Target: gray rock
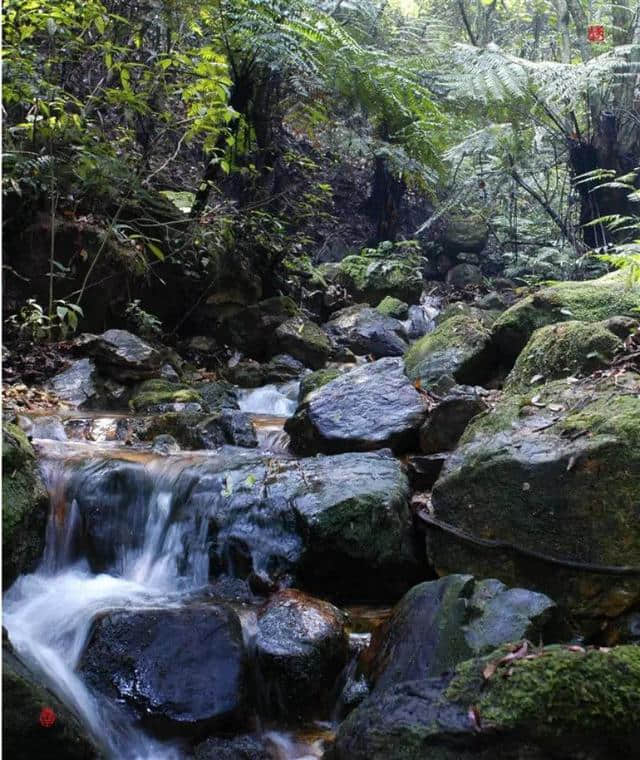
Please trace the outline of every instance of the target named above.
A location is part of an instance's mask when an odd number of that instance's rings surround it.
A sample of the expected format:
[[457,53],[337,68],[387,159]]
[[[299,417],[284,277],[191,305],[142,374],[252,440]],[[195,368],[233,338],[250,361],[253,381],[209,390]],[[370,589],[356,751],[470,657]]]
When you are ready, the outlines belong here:
[[67,440],[67,436],[64,426],[60,417],[56,416],[36,416],[32,418],[23,415],[19,417],[17,421],[22,430],[32,439],[43,439],[61,441]]
[[273,756],[262,739],[249,735],[243,735],[229,738],[210,737],[196,747],[195,752],[195,760],[272,760]]
[[274,339],[275,332],[279,326],[291,318],[299,315],[299,309],[291,298],[284,296],[277,296],[260,302],[239,311],[225,319],[222,324],[222,333],[229,343],[236,348],[255,359],[266,360],[278,352],[277,343]]
[[224,369],[224,375],[228,381],[243,388],[254,388],[273,383],[283,383],[297,378],[303,374],[306,369],[303,363],[288,355],[276,355],[269,362],[261,363],[251,360],[242,361],[233,366]]
[[469,214],[458,214],[450,216],[447,220],[443,243],[446,252],[454,256],[462,252],[479,253],[483,250],[487,243],[489,231],[487,226],[483,219],[477,215]]
[[250,414],[233,410],[223,410],[217,414],[206,418],[197,425],[194,432],[196,439],[200,444],[200,448],[207,449],[214,449],[227,444],[242,447],[255,448],[258,444],[255,429]]
[[456,265],[447,272],[446,278],[446,282],[454,287],[461,289],[469,287],[476,287],[482,285],[483,281],[483,275],[479,267],[469,263],[462,263]]
[[163,357],[162,353],[140,338],[126,330],[110,329],[100,335],[85,334],[80,336],[75,342],[76,348],[90,354],[104,373],[120,381],[125,380],[139,380],[149,378],[158,374],[163,362]]
[[337,343],[348,348],[357,355],[371,355],[375,358],[380,358],[388,356],[403,356],[408,346],[405,327],[401,322],[395,319],[365,305],[356,305],[342,310],[333,315],[332,319],[325,325],[325,329]]
[[417,430],[425,417],[425,408],[421,396],[404,374],[401,359],[387,358],[354,369],[333,380],[305,398],[299,406],[294,416],[287,421],[285,429],[290,435],[293,450],[302,453],[353,451],[390,447],[398,451],[406,450],[416,443]]
[[219,411],[223,409],[235,410],[239,410],[237,389],[235,389],[229,383],[222,381],[213,382],[197,383],[194,387],[211,411]]
[[152,450],[157,453],[164,454],[172,454],[180,452],[180,446],[177,441],[172,435],[165,434],[161,435],[155,436],[152,443]]
[[95,363],[90,359],[86,358],[72,362],[71,366],[51,379],[49,385],[60,399],[76,407],[83,409],[97,408],[100,404],[101,398],[99,390],[99,383]]
[[472,419],[489,408],[485,400],[487,392],[481,388],[466,386],[455,386],[430,413],[426,421],[420,430],[420,447],[422,452],[426,454],[434,454],[440,452],[453,450]]
[[312,369],[319,369],[324,366],[331,352],[331,343],[326,333],[319,327],[311,321],[300,316],[289,318],[275,329],[275,340],[279,350],[294,357]]

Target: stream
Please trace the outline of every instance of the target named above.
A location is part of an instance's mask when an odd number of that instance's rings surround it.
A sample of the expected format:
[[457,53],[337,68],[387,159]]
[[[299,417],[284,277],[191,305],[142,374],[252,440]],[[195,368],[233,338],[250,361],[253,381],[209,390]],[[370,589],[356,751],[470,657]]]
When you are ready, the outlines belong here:
[[[298,382],[240,392],[240,408],[253,414],[259,445],[258,450],[216,450],[157,455],[146,446],[124,446],[117,438],[118,416],[110,412],[71,415],[62,422],[68,440],[37,438],[38,431],[51,432],[51,425],[34,424],[32,431],[51,505],[44,557],[35,573],[19,577],[4,598],[4,623],[14,648],[59,697],[79,715],[106,758],[132,760],[180,760],[194,756],[186,745],[174,740],[160,741],[147,735],[125,704],[108,699],[89,686],[80,675],[81,661],[95,621],[115,610],[173,609],[186,607],[198,595],[209,591],[211,539],[204,516],[215,513],[237,470],[243,478],[247,469],[271,454],[286,463],[288,438],[283,430],[285,418],[295,410]],[[273,557],[297,551],[295,537],[268,525],[260,515],[250,514],[221,527],[216,538],[221,576],[238,576],[238,560],[234,552],[240,530],[255,570],[272,572]],[[323,756],[323,738],[331,734],[332,725],[324,720],[297,729],[268,724],[257,713],[254,717],[255,730],[275,760],[306,760]],[[99,543],[88,545],[83,534],[79,503],[86,512],[89,501],[96,512]],[[217,487],[214,472],[219,472],[227,455],[233,463],[223,482],[222,498],[207,492],[207,498],[193,501],[198,485]],[[245,639],[250,645],[256,604],[241,603],[239,611]],[[364,608],[354,611],[353,639],[366,635],[367,617],[376,613]],[[196,506],[186,519],[182,513],[189,498]],[[115,479],[111,477],[112,465],[120,468]]]

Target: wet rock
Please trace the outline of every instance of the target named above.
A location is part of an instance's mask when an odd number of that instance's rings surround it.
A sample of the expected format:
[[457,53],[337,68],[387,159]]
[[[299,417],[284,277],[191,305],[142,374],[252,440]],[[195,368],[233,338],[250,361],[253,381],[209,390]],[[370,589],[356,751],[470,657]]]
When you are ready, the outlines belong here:
[[328,368],[315,371],[304,376],[300,383],[298,399],[299,404],[310,393],[322,387],[342,374],[347,370],[335,368]]
[[[87,734],[78,718],[55,697],[29,670],[12,648],[3,642],[2,685],[2,734],[3,756],[17,760],[31,760],[36,757],[45,760],[99,760],[101,754]],[[42,711],[45,707],[52,711],[54,722],[48,728],[41,724]]]
[[293,590],[286,590],[272,596],[259,613],[257,622],[256,655],[260,676],[260,697],[266,714],[294,722],[310,715],[317,717],[330,710],[332,692],[337,678],[346,663],[348,652],[348,641],[345,629],[346,615],[333,605]]
[[409,591],[397,605],[389,619],[374,631],[370,647],[364,655],[365,670],[377,693],[401,682],[440,676],[461,662],[475,656],[487,653],[502,644],[526,638],[536,642],[551,631],[556,605],[547,596],[522,589],[509,589],[497,580],[478,581],[469,575],[451,575],[439,580],[422,583]]
[[401,359],[387,358],[354,369],[331,381],[305,398],[299,406],[294,416],[287,421],[285,429],[290,435],[293,450],[302,453],[354,451],[390,447],[398,451],[406,450],[416,443],[417,431],[425,416],[425,409],[421,396],[404,374]]
[[438,314],[438,309],[434,306],[424,305],[413,305],[409,307],[407,319],[403,323],[409,340],[415,340],[422,337],[435,328],[436,324],[435,320]]
[[193,385],[211,411],[218,411],[224,409],[235,410],[239,410],[237,389],[228,383],[223,381],[200,383]]
[[152,444],[152,450],[157,453],[164,454],[172,454],[180,452],[180,446],[175,438],[170,435],[166,434],[164,435],[159,435],[154,437]]
[[80,664],[80,670],[88,684],[111,698],[125,701],[152,730],[163,735],[188,733],[197,735],[217,727],[228,729],[242,720],[246,704],[246,664],[241,625],[235,611],[223,605],[208,605],[194,608],[113,612],[100,617],[96,622]]
[[640,285],[628,286],[626,275],[619,271],[597,279],[580,282],[561,282],[541,290],[517,302],[503,313],[494,324],[492,338],[499,351],[503,361],[513,363],[536,329],[548,325],[571,320],[586,322],[597,322],[616,316],[633,316],[634,310],[640,306]]
[[319,369],[324,366],[330,355],[332,346],[328,336],[323,330],[311,321],[300,316],[289,318],[275,330],[275,340],[280,350],[292,356],[300,361],[305,365],[313,369]]
[[406,373],[411,380],[419,380],[424,387],[432,385],[443,375],[452,375],[458,383],[474,385],[480,385],[487,381],[494,369],[495,353],[490,341],[490,332],[480,321],[460,313],[438,324],[435,330],[412,344],[405,356]]
[[469,263],[460,263],[453,267],[447,272],[446,281],[449,285],[459,289],[464,289],[470,287],[477,287],[482,285],[484,280],[483,274],[479,267]]
[[430,454],[453,450],[472,419],[489,408],[485,399],[487,392],[481,388],[466,386],[455,386],[429,414],[426,421],[420,429],[420,448],[423,453]]
[[152,377],[158,374],[163,363],[163,356],[161,352],[135,335],[125,330],[110,329],[100,335],[84,334],[75,340],[76,348],[93,357],[100,368],[105,374],[119,381],[139,380]]
[[[176,572],[203,583],[223,572],[244,578],[263,574],[269,583],[296,584],[317,592],[336,591],[348,598],[382,599],[405,591],[425,573],[408,506],[409,486],[402,465],[387,452],[359,453],[294,460],[247,449],[224,447],[194,462],[193,456],[172,456],[170,468],[160,469],[157,464],[117,458],[71,463],[66,494],[68,505],[75,501],[79,517],[77,539],[94,572],[109,571],[124,553],[134,553],[142,548],[148,519],[158,520],[167,509],[171,530],[166,535],[166,542],[178,541],[179,553],[175,558]],[[166,493],[172,494],[169,504],[163,500]]]
[[380,358],[388,356],[403,356],[407,348],[406,330],[403,324],[393,317],[384,315],[377,309],[373,309],[365,305],[357,305],[338,311],[324,327],[337,343],[348,348],[357,355],[371,355],[375,358]]
[[615,568],[640,566],[640,538],[636,526],[638,484],[640,479],[640,375],[625,371],[614,378],[596,376],[577,383],[554,381],[537,388],[534,401],[529,394],[509,394],[489,413],[477,417],[467,429],[456,450],[451,454],[433,491],[433,517],[445,527],[432,526],[428,534],[428,553],[439,574],[470,570],[477,576],[497,577],[506,583],[543,591],[570,610],[585,629],[599,626],[598,620],[619,616],[640,601],[640,575]]
[[520,389],[524,391],[532,385],[544,381],[575,375],[587,374],[606,365],[623,346],[622,341],[605,327],[603,323],[593,323],[570,321],[543,327],[535,331],[519,356],[505,383],[506,390]]
[[506,298],[501,294],[495,291],[492,291],[477,301],[478,308],[490,311],[504,311],[509,304]]
[[10,586],[18,575],[33,570],[43,552],[49,501],[47,493],[38,471],[35,454],[25,434],[14,424],[4,423],[2,429],[2,574],[3,588]]
[[61,441],[67,440],[67,436],[64,426],[60,417],[56,416],[36,416],[32,418],[25,416],[20,416],[17,421],[20,428],[24,431],[26,435],[32,439],[41,439]]
[[171,364],[165,363],[160,369],[160,378],[166,380],[167,382],[178,383],[180,382],[180,376]]
[[272,338],[278,327],[293,317],[299,316],[298,308],[293,300],[285,296],[277,296],[259,302],[235,313],[222,322],[222,331],[229,343],[244,353],[256,359],[265,360],[277,353],[277,348]]
[[365,249],[358,254],[345,257],[338,266],[337,283],[343,285],[358,301],[376,304],[387,296],[392,296],[408,303],[417,303],[422,292],[423,285],[419,255],[411,252],[395,252],[391,243],[386,248],[383,243],[378,249]]
[[402,321],[408,317],[409,307],[407,303],[391,296],[386,296],[378,305],[376,309],[380,312],[385,315]]
[[450,215],[447,220],[443,243],[444,248],[447,253],[454,256],[462,252],[479,253],[485,248],[488,238],[489,231],[485,222],[480,216],[471,214]]
[[259,737],[248,735],[243,735],[230,738],[222,738],[210,737],[196,747],[195,752],[195,760],[272,760],[273,757],[263,741]]
[[503,660],[514,648],[504,647],[484,657],[466,661],[458,666],[452,675],[404,682],[371,696],[346,719],[338,732],[331,760],[418,760],[425,757],[447,760],[546,760],[550,757],[561,757],[570,760],[607,760],[632,754],[640,733],[634,712],[640,707],[640,650],[636,647],[619,647],[612,650],[572,651],[569,647],[551,646],[531,659]]
[[411,486],[414,491],[427,491],[431,489],[437,480],[444,465],[447,459],[447,455],[443,453],[439,453],[425,456],[412,456],[408,458],[407,463],[408,473]]
[[129,405],[132,411],[139,413],[152,413],[163,414],[167,412],[202,412],[207,411],[207,407],[201,395],[193,387],[177,384],[160,379],[153,379],[146,381],[140,385],[131,398]]
[[209,449],[214,449],[226,444],[243,447],[254,448],[258,445],[255,429],[250,414],[243,412],[231,410],[224,410],[215,415],[206,418],[197,425],[194,432],[195,439],[199,445],[198,448]]
[[97,408],[101,402],[100,385],[95,365],[91,359],[86,358],[72,362],[68,368],[51,379],[49,385],[59,398],[78,408],[85,409]]
[[268,362],[261,364],[252,360],[242,361],[232,367],[224,368],[224,375],[231,382],[243,388],[254,388],[273,383],[281,383],[298,378],[305,372],[305,366],[299,361],[288,355],[276,355]]

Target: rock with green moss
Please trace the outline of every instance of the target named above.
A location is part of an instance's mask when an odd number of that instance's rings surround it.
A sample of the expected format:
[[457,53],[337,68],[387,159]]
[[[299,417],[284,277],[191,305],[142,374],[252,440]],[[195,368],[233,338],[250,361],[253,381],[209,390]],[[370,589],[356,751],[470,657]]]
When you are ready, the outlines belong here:
[[313,391],[317,390],[338,377],[344,373],[345,369],[331,368],[325,368],[308,374],[303,377],[300,384],[298,400],[300,404],[305,397]]
[[190,386],[173,383],[162,379],[147,380],[139,386],[129,402],[130,409],[137,413],[152,413],[163,414],[167,412],[187,412],[194,413],[207,411],[207,407],[200,393]]
[[43,554],[49,501],[46,490],[38,472],[35,454],[25,434],[17,425],[7,423],[3,424],[2,456],[2,520],[3,588],[7,588],[20,574],[31,571]]
[[[41,685],[9,645],[3,644],[2,690],[3,744],[3,756],[17,760],[29,760],[33,758],[54,758],[61,760],[99,760],[102,756],[75,715],[55,697],[51,691]],[[45,707],[52,711],[55,722],[50,726],[43,726],[40,721],[41,713]]]
[[376,693],[404,681],[440,676],[471,657],[487,653],[502,644],[519,640],[524,637],[534,640],[555,641],[554,635],[558,629],[555,617],[556,604],[545,595],[523,589],[509,589],[496,579],[478,581],[472,576],[454,574],[435,581],[422,583],[410,590],[396,606],[390,618],[374,631],[371,644],[362,659],[369,679]]
[[640,306],[640,284],[630,285],[624,272],[615,272],[598,279],[580,282],[566,281],[542,289],[518,302],[508,309],[498,318],[493,327],[493,339],[504,361],[512,363],[526,344],[535,330],[546,325],[572,320],[587,322],[596,322],[616,316],[635,316]]
[[391,296],[408,303],[417,303],[421,296],[423,285],[419,256],[415,252],[397,251],[380,246],[376,249],[365,249],[358,254],[348,256],[342,260],[338,266],[337,282],[342,285],[358,300],[376,304],[387,296]]
[[231,345],[255,359],[265,360],[278,353],[277,344],[273,339],[276,329],[289,319],[300,315],[300,311],[294,301],[287,296],[275,296],[241,310],[228,317],[222,322],[221,329],[223,337]]
[[540,328],[534,332],[529,341],[518,357],[515,364],[506,381],[505,388],[509,390],[520,388],[526,390],[533,383],[575,375],[583,375],[603,366],[610,362],[616,352],[622,348],[623,342],[601,322],[595,323],[569,321]]
[[535,388],[535,394],[508,394],[493,410],[474,419],[445,465],[432,493],[434,523],[428,531],[428,554],[438,573],[471,572],[478,576],[496,577],[506,583],[542,591],[572,612],[578,625],[587,632],[600,626],[604,620],[620,615],[640,602],[640,534],[637,529],[638,494],[640,485],[640,375],[630,371],[611,377],[594,376],[575,383],[560,379]]
[[621,757],[633,757],[640,739],[640,726],[637,716],[640,706],[640,647],[623,646],[608,650],[583,650],[555,645],[537,650],[531,658],[515,657],[516,647],[502,648],[484,657],[466,661],[458,666],[453,673],[437,678],[407,681],[369,697],[340,727],[330,760],[521,760],[610,760]]
[[407,303],[397,298],[391,296],[387,296],[377,305],[376,309],[384,315],[400,320],[405,320],[408,316],[409,307]]
[[331,352],[332,345],[327,334],[316,324],[301,316],[297,316],[289,319],[279,325],[275,331],[275,339],[281,351],[301,361],[304,365],[313,369],[320,369],[327,361]]
[[455,256],[461,252],[479,253],[483,250],[487,243],[489,231],[486,222],[477,214],[452,214],[447,220],[442,244],[446,253]]
[[405,356],[405,367],[407,375],[411,380],[418,381],[425,387],[435,384],[442,375],[451,375],[461,384],[480,385],[490,377],[495,364],[495,355],[490,340],[490,332],[478,319],[462,314],[452,317],[439,324],[437,328],[412,344]]

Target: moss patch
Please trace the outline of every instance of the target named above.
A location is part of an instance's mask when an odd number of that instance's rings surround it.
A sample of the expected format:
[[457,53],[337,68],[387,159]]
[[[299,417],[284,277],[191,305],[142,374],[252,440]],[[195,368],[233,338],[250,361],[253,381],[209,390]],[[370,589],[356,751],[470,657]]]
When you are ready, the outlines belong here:
[[420,260],[417,254],[410,252],[396,254],[380,249],[364,249],[360,254],[347,256],[340,262],[338,280],[359,300],[377,304],[388,295],[409,303],[417,303],[422,291],[423,284],[420,269]]
[[376,309],[383,314],[400,320],[406,319],[408,315],[408,304],[397,298],[390,296],[386,296],[378,305]]
[[328,368],[315,371],[304,376],[300,384],[299,397],[299,403],[310,393],[322,387],[341,375],[344,371],[334,368]]
[[188,386],[173,383],[160,379],[153,379],[142,383],[129,403],[130,408],[135,412],[154,411],[159,411],[170,405],[178,404],[182,405],[189,404],[198,404],[202,410],[206,410],[206,405],[201,395],[194,389]]

